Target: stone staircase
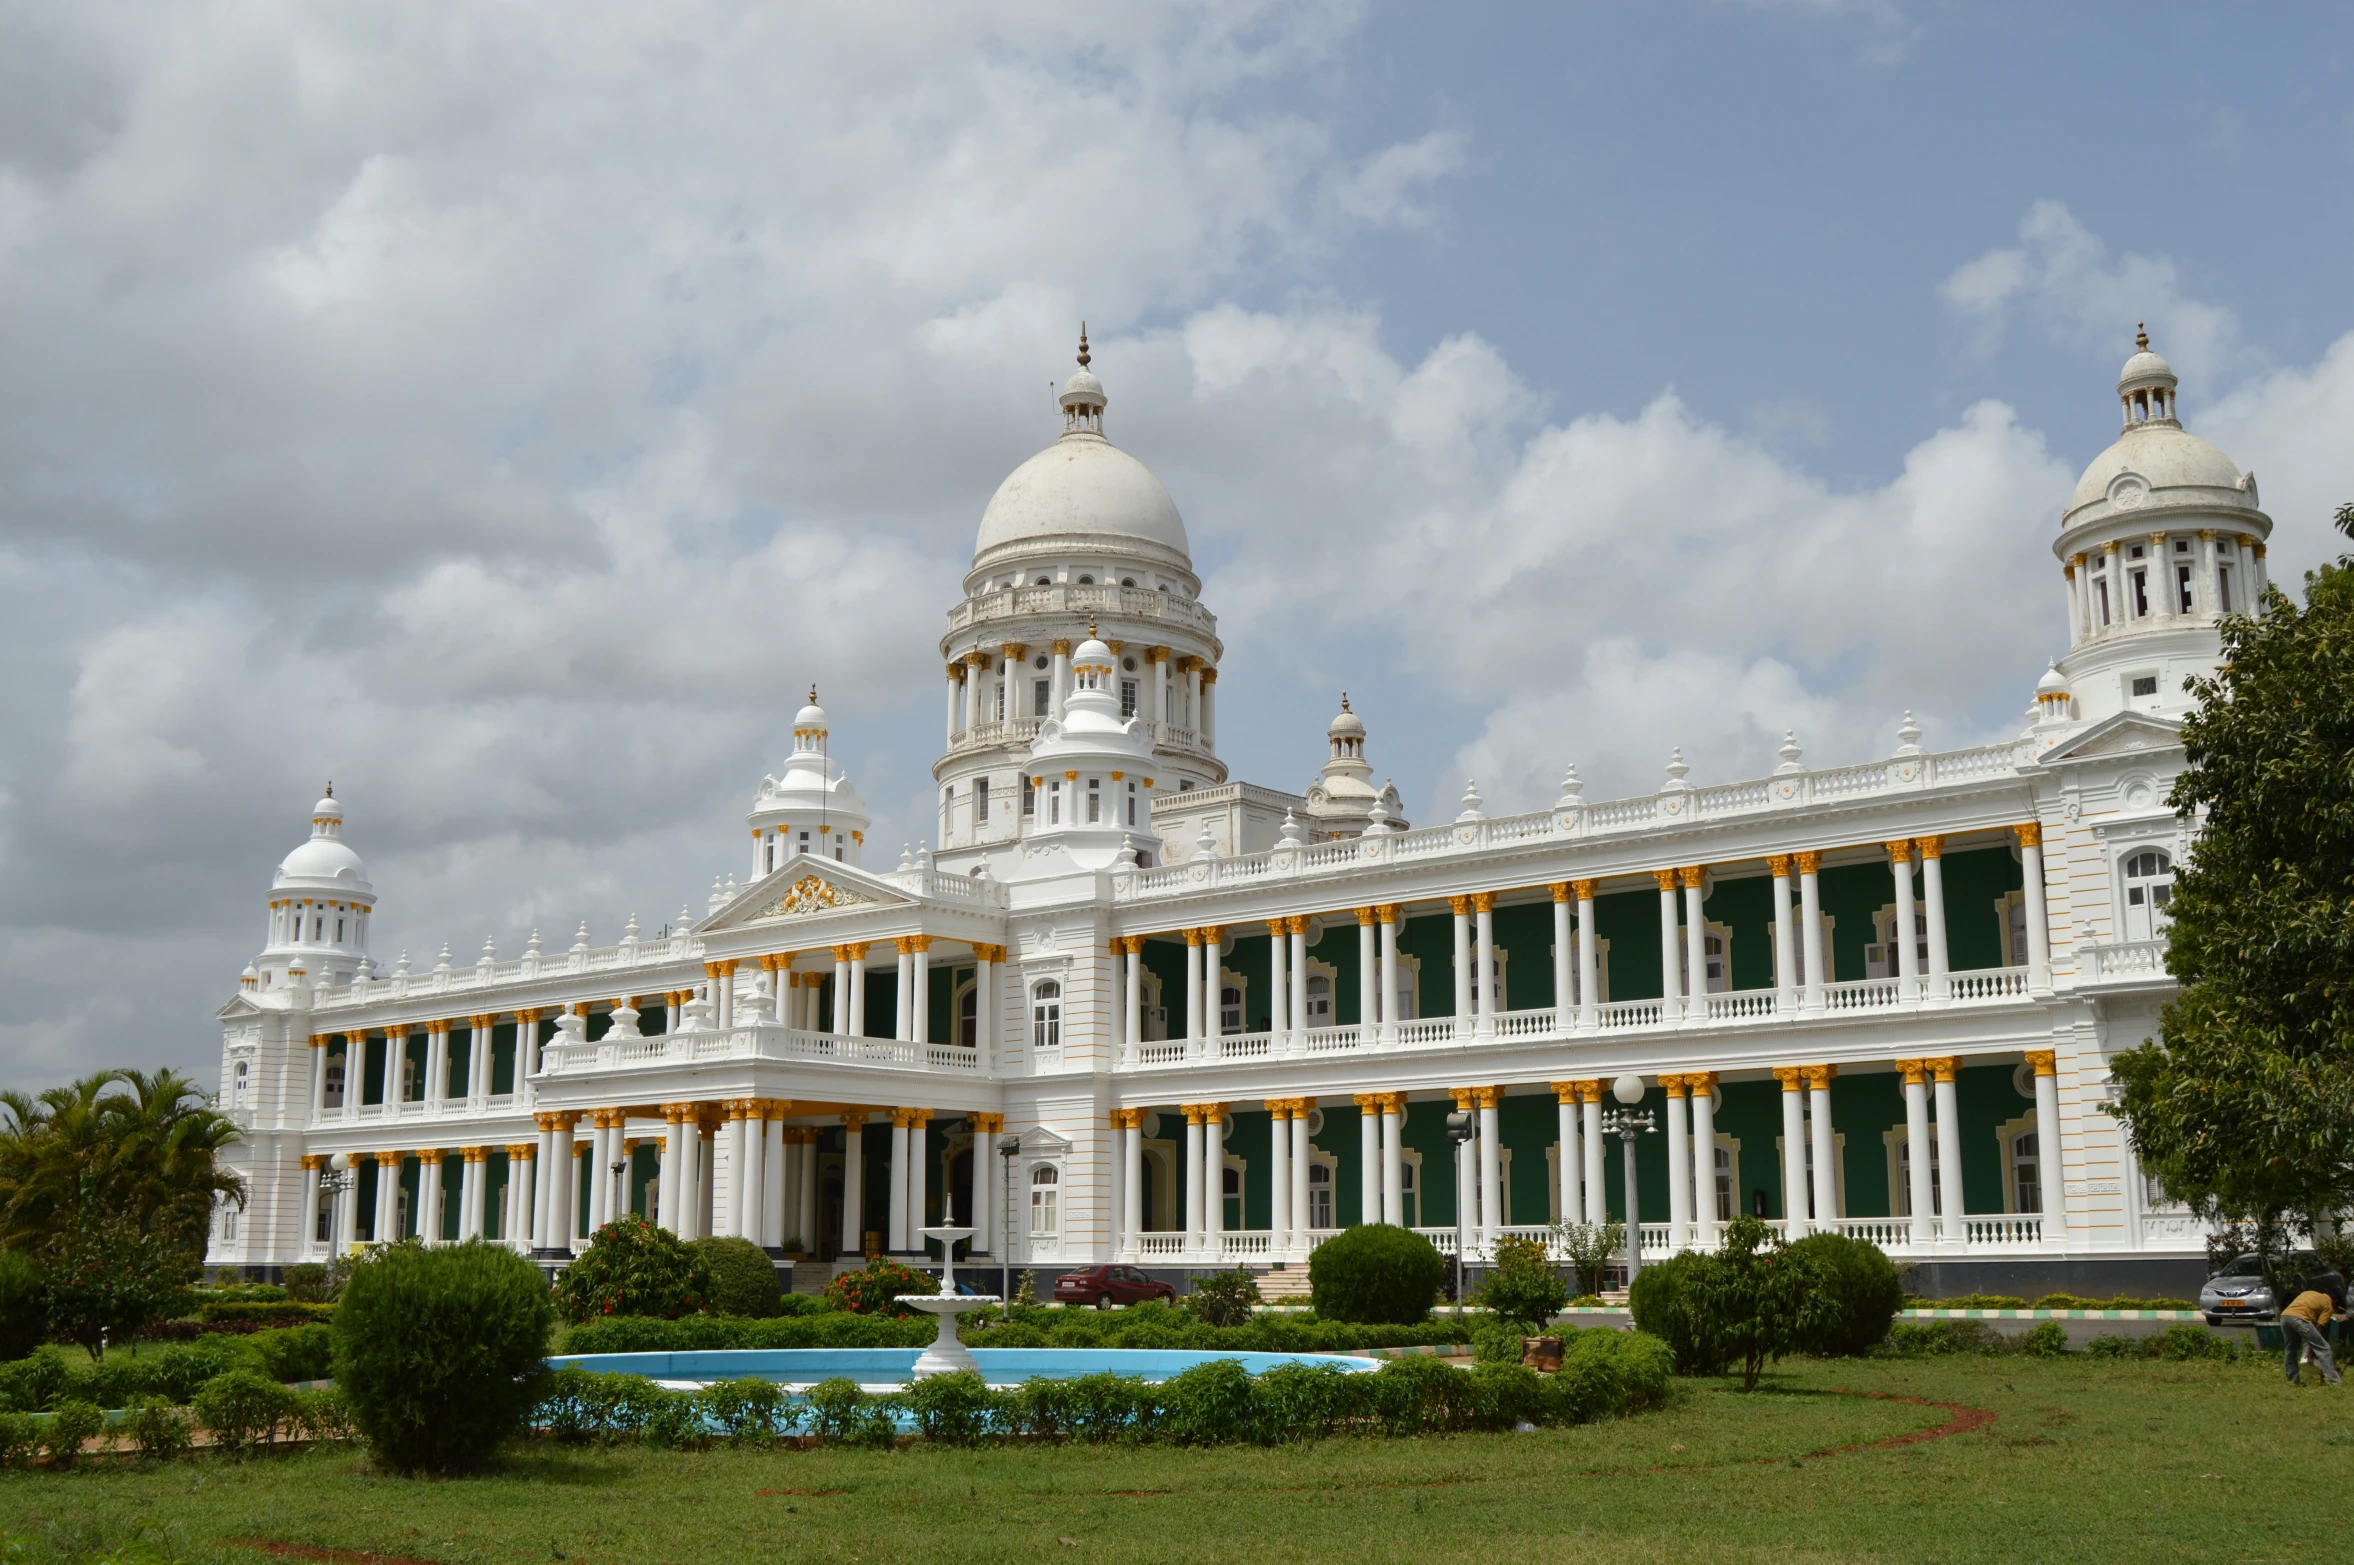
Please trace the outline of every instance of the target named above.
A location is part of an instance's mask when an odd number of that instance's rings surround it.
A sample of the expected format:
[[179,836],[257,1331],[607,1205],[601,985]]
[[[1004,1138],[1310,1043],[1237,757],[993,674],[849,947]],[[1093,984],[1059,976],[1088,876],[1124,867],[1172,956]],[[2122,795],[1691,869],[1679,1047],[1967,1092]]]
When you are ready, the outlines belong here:
[[831,1260],[802,1260],[793,1264],[786,1290],[798,1294],[818,1295],[822,1293],[827,1285],[845,1269],[856,1269]]
[[1257,1283],[1263,1302],[1270,1304],[1307,1304],[1310,1300],[1311,1290],[1308,1270],[1305,1264],[1293,1265],[1286,1263],[1259,1275]]

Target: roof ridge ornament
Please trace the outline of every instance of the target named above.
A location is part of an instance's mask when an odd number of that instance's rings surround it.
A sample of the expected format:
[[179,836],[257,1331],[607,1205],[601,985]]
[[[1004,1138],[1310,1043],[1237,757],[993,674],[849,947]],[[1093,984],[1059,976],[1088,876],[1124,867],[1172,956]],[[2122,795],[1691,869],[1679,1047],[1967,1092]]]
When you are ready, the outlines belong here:
[[1083,368],[1087,367],[1091,362],[1086,323],[1082,321],[1076,362]]
[[2147,351],[2149,347],[2149,339],[2146,329],[2146,322],[2137,322],[2136,344],[2139,351]]

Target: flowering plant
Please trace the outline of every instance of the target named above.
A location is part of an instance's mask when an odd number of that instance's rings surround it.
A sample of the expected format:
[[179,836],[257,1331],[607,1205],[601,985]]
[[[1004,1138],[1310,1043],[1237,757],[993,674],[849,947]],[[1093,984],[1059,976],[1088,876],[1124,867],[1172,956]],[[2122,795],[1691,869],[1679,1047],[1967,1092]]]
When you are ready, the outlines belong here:
[[918,1313],[895,1301],[898,1294],[936,1294],[939,1290],[938,1278],[880,1256],[871,1257],[863,1270],[839,1276],[825,1288],[824,1298],[836,1308],[853,1313],[902,1318]]
[[711,1272],[704,1255],[672,1234],[631,1213],[594,1231],[588,1248],[558,1278],[554,1290],[559,1308],[571,1323],[608,1315],[633,1315],[672,1318],[702,1310],[712,1296]]

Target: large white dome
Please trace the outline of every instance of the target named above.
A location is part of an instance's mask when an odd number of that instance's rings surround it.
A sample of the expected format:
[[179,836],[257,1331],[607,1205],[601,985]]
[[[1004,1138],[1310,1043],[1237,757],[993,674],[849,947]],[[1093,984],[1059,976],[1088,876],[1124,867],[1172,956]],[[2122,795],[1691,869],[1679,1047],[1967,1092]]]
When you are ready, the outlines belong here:
[[1097,435],[1071,434],[1026,461],[1005,479],[986,508],[976,543],[976,558],[998,547],[1077,535],[1143,540],[1190,558],[1185,526],[1168,491],[1144,464]]
[[276,882],[283,887],[291,882],[341,881],[364,889],[368,884],[364,863],[358,854],[340,839],[317,835],[301,844],[285,857],[278,868]]
[[2106,498],[2116,479],[2129,472],[2145,480],[2153,493],[2171,489],[2194,488],[2218,492],[2200,496],[2200,500],[2254,508],[2254,501],[2241,487],[2241,472],[2227,455],[2210,443],[2176,426],[2153,423],[2132,427],[2088,465],[2074,491],[2067,509],[2071,511]]

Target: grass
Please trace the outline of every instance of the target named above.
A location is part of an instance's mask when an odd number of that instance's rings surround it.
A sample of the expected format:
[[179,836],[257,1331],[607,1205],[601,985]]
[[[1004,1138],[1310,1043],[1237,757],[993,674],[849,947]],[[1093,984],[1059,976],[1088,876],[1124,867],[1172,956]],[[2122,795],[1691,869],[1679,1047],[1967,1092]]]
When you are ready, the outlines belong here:
[[491,1478],[410,1483],[374,1475],[355,1451],[0,1476],[0,1560],[423,1561],[719,1562],[785,1559],[1239,1561],[1777,1561],[2249,1561],[2336,1558],[2354,1523],[2354,1388],[2286,1387],[2276,1367],[1960,1357],[1787,1364],[1753,1397],[1713,1381],[1686,1381],[1670,1409],[1620,1422],[1543,1433],[1395,1441],[1347,1440],[1271,1451],[1108,1448],[670,1453],[528,1447]]

